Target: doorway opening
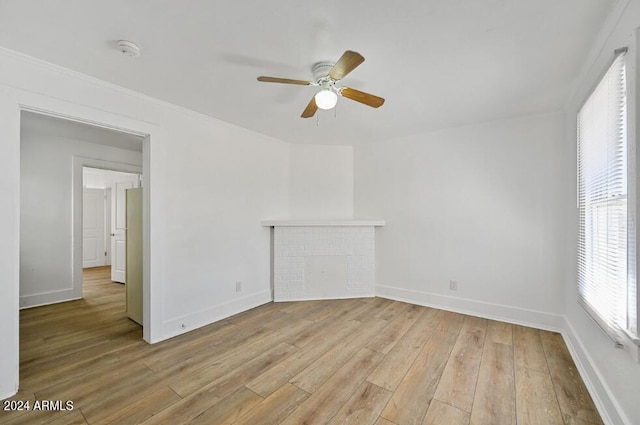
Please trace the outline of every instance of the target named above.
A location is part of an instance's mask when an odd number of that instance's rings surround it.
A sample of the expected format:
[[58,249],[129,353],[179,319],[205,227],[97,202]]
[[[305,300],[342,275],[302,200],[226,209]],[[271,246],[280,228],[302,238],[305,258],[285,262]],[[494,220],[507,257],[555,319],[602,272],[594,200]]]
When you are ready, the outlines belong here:
[[113,292],[108,286],[110,282],[116,284],[125,285],[125,296],[122,302],[129,318],[142,326],[142,254],[139,249],[136,256],[136,240],[136,223],[142,222],[142,211],[131,196],[131,190],[142,190],[142,180],[140,174],[88,167],[83,167],[82,211],[82,288],[84,297],[89,289],[92,296],[99,296],[101,290]]
[[[149,136],[97,124],[78,121],[72,118],[49,115],[39,111],[22,110],[20,150],[21,165],[20,294],[20,308],[24,309],[75,300],[83,300],[83,275],[83,271],[109,267],[109,273],[114,262],[120,259],[111,242],[111,222],[120,217],[112,217],[113,198],[127,189],[123,181],[128,180],[130,187],[140,187],[143,179],[143,163],[148,156]],[[148,240],[148,207],[143,204],[140,209],[146,210],[140,220],[145,230],[144,240]],[[149,251],[146,247],[142,257],[146,266],[140,266],[140,273],[149,265]],[[89,216],[84,207],[85,199],[93,203],[94,214]],[[103,188],[97,187],[98,172],[103,176]],[[98,226],[85,226],[91,219],[94,225],[103,222],[104,230]],[[123,274],[126,270],[123,260],[117,270]],[[140,294],[141,311],[145,296]],[[145,272],[145,283],[148,288],[148,276]],[[111,183],[105,185],[106,179],[113,179]],[[148,331],[145,327],[145,337],[148,341]],[[142,325],[144,315],[138,320]],[[126,279],[116,278],[120,283]],[[148,187],[148,176],[144,178]]]

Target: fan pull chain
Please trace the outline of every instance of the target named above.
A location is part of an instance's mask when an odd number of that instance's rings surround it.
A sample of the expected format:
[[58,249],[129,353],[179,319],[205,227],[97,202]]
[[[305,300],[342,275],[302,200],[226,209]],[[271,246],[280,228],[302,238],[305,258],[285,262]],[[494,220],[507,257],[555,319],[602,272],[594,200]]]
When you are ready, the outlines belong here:
[[319,115],[316,115],[316,126],[319,126],[320,122]]

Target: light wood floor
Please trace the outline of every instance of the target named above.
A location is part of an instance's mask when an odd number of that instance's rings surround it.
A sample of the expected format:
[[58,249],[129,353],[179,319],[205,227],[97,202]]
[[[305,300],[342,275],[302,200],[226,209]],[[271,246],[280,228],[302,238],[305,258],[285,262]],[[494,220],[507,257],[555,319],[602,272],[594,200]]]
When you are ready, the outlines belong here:
[[75,410],[63,412],[0,412],[0,424],[134,424],[336,424],[377,425],[538,424],[586,425],[602,423],[560,335],[552,333],[379,298],[293,303],[271,303],[161,343],[149,345],[141,341],[141,329],[124,316],[124,286],[109,281],[107,268],[87,271],[83,300],[21,311],[20,392],[13,400],[73,400]]

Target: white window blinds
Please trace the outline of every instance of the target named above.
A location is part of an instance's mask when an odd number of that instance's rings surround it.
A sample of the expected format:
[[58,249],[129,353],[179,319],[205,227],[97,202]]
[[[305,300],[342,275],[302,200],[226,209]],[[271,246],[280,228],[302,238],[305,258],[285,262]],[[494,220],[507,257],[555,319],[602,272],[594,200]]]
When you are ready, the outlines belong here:
[[578,253],[578,286],[580,302],[599,324],[616,340],[617,330],[634,330],[630,322],[631,316],[635,316],[635,311],[630,311],[630,288],[635,289],[635,274],[629,264],[629,254],[636,249],[629,244],[636,239],[629,236],[628,215],[628,164],[625,53],[618,55],[598,85],[579,111],[577,119],[578,139],[578,196],[579,218]]

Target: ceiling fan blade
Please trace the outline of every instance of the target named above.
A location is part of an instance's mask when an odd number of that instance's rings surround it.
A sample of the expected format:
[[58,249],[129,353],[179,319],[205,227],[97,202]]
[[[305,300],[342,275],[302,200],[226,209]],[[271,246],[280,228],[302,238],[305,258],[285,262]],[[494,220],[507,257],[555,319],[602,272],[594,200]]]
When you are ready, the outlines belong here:
[[363,56],[356,52],[347,50],[344,53],[333,67],[329,73],[330,77],[335,80],[341,80],[358,66],[365,60]]
[[309,103],[303,112],[301,116],[303,118],[309,118],[314,116],[318,108],[315,100],[315,96],[314,95]]
[[261,76],[257,78],[257,80],[263,82],[280,83],[287,84],[306,85],[310,85],[311,83],[307,81],[283,78],[273,77]]
[[377,108],[383,105],[386,99],[373,95],[357,90],[350,88],[346,87],[339,90],[339,94],[342,96],[375,108]]

